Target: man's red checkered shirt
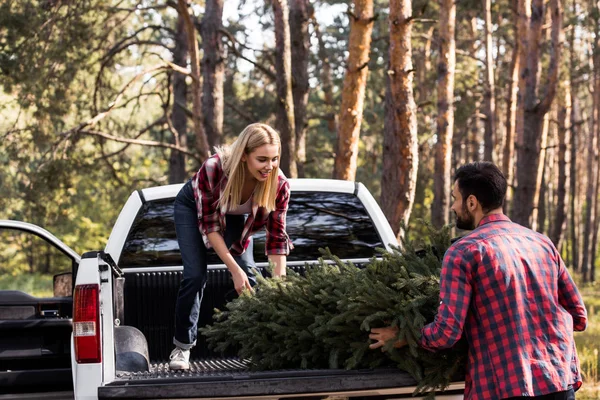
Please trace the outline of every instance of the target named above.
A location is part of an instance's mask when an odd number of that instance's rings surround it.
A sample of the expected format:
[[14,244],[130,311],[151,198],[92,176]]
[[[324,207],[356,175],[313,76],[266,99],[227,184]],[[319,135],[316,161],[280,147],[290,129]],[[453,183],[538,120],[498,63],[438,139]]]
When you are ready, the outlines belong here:
[[[286,232],[286,217],[290,195],[290,188],[289,183],[283,173],[279,170],[277,195],[276,200],[276,209],[269,213],[266,209],[255,204],[252,205],[252,212],[247,219],[240,240],[235,242],[230,246],[230,250],[233,255],[241,255],[248,246],[252,234],[266,227],[266,241],[265,250],[267,255],[275,254],[288,255],[293,246]],[[206,234],[213,232],[222,232],[226,230],[225,217],[227,210],[220,208],[218,202],[229,178],[223,172],[221,161],[218,155],[214,155],[207,160],[193,177],[192,182],[198,215],[198,226],[203,238],[206,247],[211,248]]]
[[566,390],[570,384],[577,390],[582,384],[573,332],[586,330],[587,313],[581,297],[556,248],[547,237],[512,222],[502,214],[494,214],[484,218],[476,229],[452,245],[444,256],[440,282],[440,305],[435,320],[422,329],[421,346],[430,350],[448,348],[455,344],[464,332],[469,345],[465,395],[466,400],[495,400],[518,396],[536,396]]

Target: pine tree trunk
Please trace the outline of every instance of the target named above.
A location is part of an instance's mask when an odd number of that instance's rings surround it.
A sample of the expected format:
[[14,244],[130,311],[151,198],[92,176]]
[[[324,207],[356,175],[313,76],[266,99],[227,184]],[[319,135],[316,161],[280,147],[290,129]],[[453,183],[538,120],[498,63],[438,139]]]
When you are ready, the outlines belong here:
[[306,113],[306,109],[308,101],[309,85],[308,63],[310,55],[309,51],[310,41],[308,27],[311,11],[311,7],[308,0],[291,0],[290,11],[290,22],[292,65],[292,90],[294,106],[295,136],[295,143],[297,158],[297,165],[298,177],[302,178],[305,177],[304,165],[306,161],[306,130],[307,126]]
[[293,178],[297,177],[296,156],[295,122],[294,103],[292,89],[291,50],[290,35],[288,0],[273,0],[273,4],[275,27],[275,31],[276,51],[275,60],[277,95],[277,100],[276,109],[277,127],[281,136],[282,148],[280,167],[287,176]]
[[341,107],[339,114],[338,137],[334,175],[336,179],[354,180],[356,175],[360,131],[363,115],[364,99],[368,73],[368,65],[374,17],[373,8],[373,0],[353,0],[354,8],[353,12],[349,12],[350,26],[350,34],[348,48],[348,56],[343,86]]
[[[185,75],[178,72],[173,72],[172,86],[173,98],[173,103],[171,116],[171,120],[174,130],[172,143],[179,147],[183,148],[187,148],[187,118],[184,107],[186,105],[187,91],[187,86],[185,80]],[[181,15],[178,16],[175,40],[175,46],[173,52],[173,63],[184,68],[187,68],[187,57],[188,47],[184,21]],[[185,167],[185,155],[181,152],[172,150],[169,159],[169,184],[181,183],[186,179],[187,175]]]
[[[552,20],[552,27],[551,54],[548,73],[548,82],[546,86],[544,95],[538,101],[538,88],[540,76],[539,72],[541,67],[540,58],[541,35],[544,11],[544,0],[534,0],[531,6],[531,16],[527,42],[520,43],[526,51],[526,57],[523,57],[524,64],[521,68],[520,79],[520,90],[524,88],[522,102],[524,113],[523,118],[522,131],[517,133],[519,146],[517,152],[517,184],[515,191],[513,213],[512,217],[515,222],[525,226],[531,226],[539,197],[540,180],[538,174],[539,170],[543,120],[555,96],[558,79],[558,65],[560,57],[560,37],[562,14],[559,0],[551,0],[549,4]],[[525,4],[528,0],[523,0],[519,2]]]
[[196,142],[196,148],[198,152],[200,160],[203,161],[209,156],[209,148],[207,139],[202,122],[202,106],[201,97],[200,74],[199,54],[198,45],[196,38],[196,31],[185,0],[178,0],[178,11],[184,21],[188,44],[188,49],[190,56],[190,60],[192,76],[193,119]]
[[597,192],[596,188],[597,178],[596,180],[598,151],[597,137],[591,128],[587,140],[587,166],[586,170],[587,184],[585,199],[585,218],[583,236],[583,257],[581,266],[581,270],[584,282],[587,282],[588,274],[593,257],[591,256],[593,228],[595,219],[595,196]]
[[566,221],[569,187],[569,170],[571,161],[569,151],[571,131],[571,90],[569,80],[566,79],[562,92],[558,115],[558,171],[557,192],[556,211],[554,215],[554,220],[550,234],[550,238],[558,249],[562,246],[566,225]]
[[324,102],[328,114],[327,125],[329,132],[337,132],[337,115],[334,110],[334,100],[332,78],[331,65],[328,53],[323,40],[319,25],[315,18],[312,18],[314,31],[318,44],[318,55],[321,65],[321,72],[320,76],[321,80],[321,87],[323,91],[324,98]]
[[456,5],[453,0],[440,0],[440,21],[439,25],[440,49],[437,70],[438,79],[437,90],[438,95],[437,106],[438,110],[437,121],[437,142],[435,150],[434,185],[434,198],[432,208],[432,223],[437,227],[447,224],[449,220],[449,212],[451,177],[451,167],[450,163],[452,151],[451,146],[454,123],[453,102],[455,66],[455,29]]
[[223,4],[224,0],[206,0],[205,12],[201,26],[202,45],[204,54],[202,62],[203,82],[203,94],[202,101],[204,120],[204,127],[210,149],[222,143],[223,127],[224,97],[223,95],[224,73],[225,68],[223,56],[223,47],[220,30],[222,26]]
[[514,161],[515,156],[514,152],[516,133],[517,105],[518,86],[519,80],[519,42],[516,40],[510,66],[510,75],[506,109],[507,110],[506,121],[506,133],[503,152],[503,171],[508,183],[508,187],[505,208],[511,203],[513,193]]
[[485,78],[486,76],[484,98],[484,113],[486,117],[484,127],[484,160],[493,162],[495,159],[494,149],[495,139],[495,92],[494,71],[493,48],[492,35],[491,0],[482,0],[485,18],[485,40],[486,58],[485,63],[486,65]]
[[[542,133],[540,141],[540,145],[539,162],[538,166],[536,187],[538,191],[533,209],[532,218],[532,222],[531,229],[540,232],[544,233],[545,208],[541,211],[541,207],[545,207],[545,203],[542,193],[546,194],[546,187],[544,187],[545,182],[544,177],[544,172],[548,156],[547,146],[548,140],[549,120],[549,116],[547,113],[542,120]],[[540,216],[540,210],[544,215]],[[542,191],[542,186],[545,189]]]
[[[600,147],[600,120],[600,26],[600,4],[595,3],[594,11],[595,21],[595,38],[593,48],[593,64],[594,80],[593,103],[593,127],[591,134],[596,138],[597,144]],[[600,161],[596,153],[596,183],[594,199],[594,224],[590,255],[590,261],[589,282],[595,282],[595,270],[598,233],[600,222],[599,209],[598,211],[599,203],[598,197],[600,190]]]
[[[579,143],[577,111],[578,111],[578,100],[576,96],[576,91],[573,84],[571,87],[572,104],[571,115],[571,154],[570,177],[570,230],[572,253],[572,266],[575,272],[580,270],[580,254],[579,250],[580,244],[578,227],[580,226],[579,221],[580,212],[577,185],[579,180],[577,176],[578,152]],[[570,74],[574,74],[573,69]]]
[[387,74],[383,155],[383,169],[381,202],[383,211],[396,235],[400,237],[405,236],[400,224],[404,223],[407,227],[414,201],[418,166],[418,150],[416,106],[413,95],[413,74],[411,36],[412,38],[412,0],[391,0],[389,20],[390,24],[389,64]]

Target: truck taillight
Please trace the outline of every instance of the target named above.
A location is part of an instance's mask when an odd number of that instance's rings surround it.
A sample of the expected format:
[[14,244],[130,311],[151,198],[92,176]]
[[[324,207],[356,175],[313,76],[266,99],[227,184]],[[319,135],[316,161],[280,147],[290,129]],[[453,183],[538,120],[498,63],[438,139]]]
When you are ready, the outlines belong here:
[[74,344],[76,361],[79,363],[97,363],[101,362],[100,328],[99,319],[99,286],[95,284],[79,285],[75,287],[74,299],[73,328]]

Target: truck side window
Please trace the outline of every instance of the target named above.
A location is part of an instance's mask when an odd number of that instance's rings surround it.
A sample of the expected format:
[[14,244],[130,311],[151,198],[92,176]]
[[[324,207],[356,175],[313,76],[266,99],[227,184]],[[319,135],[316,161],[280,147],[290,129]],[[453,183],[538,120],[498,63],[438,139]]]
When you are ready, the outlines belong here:
[[[287,231],[295,247],[288,257],[288,261],[306,261],[315,260],[320,257],[319,248],[329,247],[333,254],[343,259],[369,258],[375,255],[375,247],[384,247],[377,230],[364,207],[357,197],[352,194],[316,192],[292,192],[287,217]],[[134,222],[125,244],[119,264],[122,267],[181,266],[181,258],[177,242],[173,218],[173,199],[147,202]],[[266,262],[265,248],[265,231],[254,234],[255,262]],[[210,250],[208,264],[221,264],[220,258]]]
[[72,260],[44,239],[32,233],[6,228],[0,228],[0,290],[19,290],[36,297],[53,297],[53,275],[63,273],[71,272],[73,267]]

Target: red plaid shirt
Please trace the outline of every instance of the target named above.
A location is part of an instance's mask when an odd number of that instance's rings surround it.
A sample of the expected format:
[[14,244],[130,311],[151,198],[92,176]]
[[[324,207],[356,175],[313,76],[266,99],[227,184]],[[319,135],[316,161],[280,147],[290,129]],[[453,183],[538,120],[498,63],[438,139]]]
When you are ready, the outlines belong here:
[[535,396],[566,390],[569,384],[577,390],[582,384],[573,331],[583,331],[587,324],[587,313],[581,297],[556,248],[547,237],[512,222],[503,214],[494,214],[484,218],[476,229],[452,245],[444,256],[440,284],[440,304],[435,320],[422,329],[421,346],[430,350],[448,348],[455,344],[464,333],[469,344],[468,367],[466,379],[465,400],[502,399],[517,396]]
[[[271,212],[255,204],[252,205],[252,212],[247,219],[240,240],[233,243],[230,248],[231,253],[235,255],[242,255],[249,243],[252,234],[266,227],[266,244],[265,249],[267,255],[276,254],[288,255],[293,246],[286,232],[286,217],[290,195],[290,188],[289,183],[283,173],[279,170],[277,195],[276,200],[276,209]],[[224,232],[226,228],[225,217],[227,210],[220,208],[218,203],[227,182],[227,177],[223,172],[221,161],[218,155],[214,155],[207,160],[193,177],[192,182],[198,215],[198,225],[206,247],[211,248],[206,234],[213,232]]]

